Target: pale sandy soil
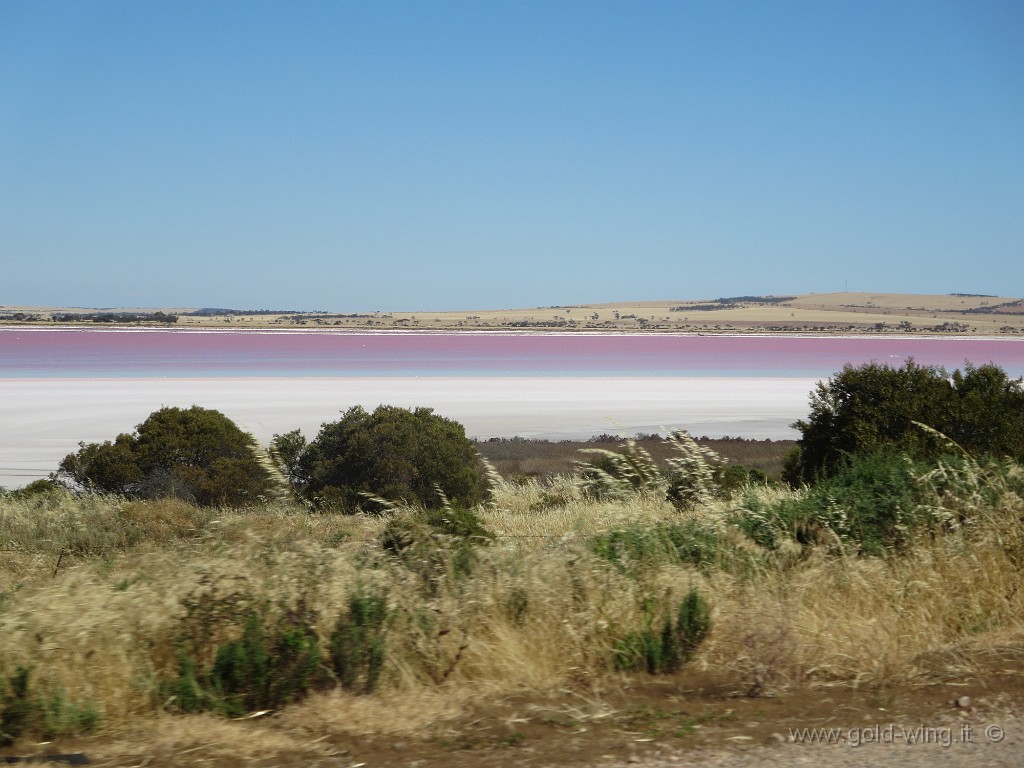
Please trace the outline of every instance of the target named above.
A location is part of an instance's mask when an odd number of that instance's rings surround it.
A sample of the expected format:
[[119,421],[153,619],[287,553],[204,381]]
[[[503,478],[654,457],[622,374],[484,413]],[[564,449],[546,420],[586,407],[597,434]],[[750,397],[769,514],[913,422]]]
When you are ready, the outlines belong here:
[[[486,330],[493,329],[638,330],[700,332],[857,332],[969,333],[987,335],[1024,333],[1024,300],[1015,297],[856,293],[794,295],[779,303],[737,301],[714,310],[715,300],[689,301],[676,300],[586,304],[558,307],[462,310],[439,312],[390,312],[350,313],[342,309],[336,312],[294,314],[187,316],[187,308],[163,308],[164,313],[179,315],[177,327],[216,327],[269,328],[302,326],[342,329],[391,328]],[[0,306],[0,318],[20,312],[47,320],[54,311],[85,315],[95,309]],[[123,308],[110,311],[152,312],[157,310]],[[984,313],[971,311],[998,307],[998,312]]]

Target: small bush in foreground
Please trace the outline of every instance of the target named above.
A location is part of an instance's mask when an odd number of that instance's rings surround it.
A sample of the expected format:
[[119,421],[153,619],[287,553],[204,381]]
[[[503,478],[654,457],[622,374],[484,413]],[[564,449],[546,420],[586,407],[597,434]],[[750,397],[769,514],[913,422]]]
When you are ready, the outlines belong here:
[[315,615],[300,602],[296,609],[289,612],[268,629],[266,612],[252,610],[246,615],[241,637],[219,645],[212,666],[205,672],[200,672],[198,663],[183,648],[179,653],[179,670],[176,679],[166,682],[161,690],[168,706],[183,712],[212,711],[231,716],[240,716],[249,712],[275,709],[301,699],[312,690],[326,684],[318,638],[315,631]]
[[590,539],[590,548],[596,555],[623,570],[647,567],[654,568],[667,563],[686,564],[705,569],[721,563],[727,557],[717,532],[710,527],[695,520],[660,523],[653,525],[635,525],[598,534]]
[[413,510],[400,512],[389,520],[379,538],[381,548],[419,576],[426,591],[430,594],[436,589],[441,578],[446,574],[457,577],[470,575],[478,559],[476,550],[478,546],[491,544],[495,535],[485,527],[473,510],[449,506],[442,509]]
[[671,673],[680,669],[685,662],[689,661],[710,630],[710,613],[707,603],[695,588],[691,588],[674,613],[667,613],[659,623],[650,614],[645,620],[645,627],[638,632],[631,633],[614,644],[613,651],[616,669],[629,671],[646,671],[651,674]]
[[384,665],[387,612],[386,601],[384,595],[368,594],[360,591],[350,596],[347,613],[339,617],[331,637],[330,656],[333,668],[343,688],[363,693],[371,693],[376,689]]
[[91,705],[81,706],[68,702],[62,690],[58,689],[42,693],[30,687],[30,668],[19,667],[7,681],[0,698],[0,746],[10,745],[19,737],[26,734],[34,734],[46,739],[88,733],[95,729],[99,721],[99,714]]

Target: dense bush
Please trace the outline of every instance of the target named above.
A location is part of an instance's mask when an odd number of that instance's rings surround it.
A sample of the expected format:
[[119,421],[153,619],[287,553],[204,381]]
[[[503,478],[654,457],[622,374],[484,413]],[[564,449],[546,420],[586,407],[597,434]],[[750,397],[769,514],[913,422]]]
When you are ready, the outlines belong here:
[[903,367],[894,368],[873,363],[855,367],[849,365],[827,382],[820,382],[812,393],[810,418],[793,424],[802,434],[795,453],[788,459],[784,477],[792,484],[808,483],[837,474],[854,457],[892,446],[915,457],[932,458],[949,451],[950,445],[914,424],[920,422],[947,436],[971,453],[1024,458],[1024,391],[1019,380],[1011,380],[997,365],[968,366],[949,375],[943,368],[919,366],[909,359]]
[[372,414],[357,406],[346,411],[340,420],[323,425],[317,437],[304,448],[295,460],[293,474],[306,497],[320,507],[354,511],[371,506],[370,497],[421,505],[428,508],[442,507],[447,501],[460,506],[471,507],[484,499],[486,484],[480,469],[475,446],[466,436],[463,425],[437,415],[429,408],[406,409],[381,405]]
[[59,476],[85,489],[137,498],[175,497],[202,505],[243,505],[255,502],[272,490],[272,482],[256,458],[253,439],[218,411],[193,406],[188,409],[165,407],[155,412],[137,426],[134,434],[121,434],[112,442],[81,444],[78,452],[65,456],[60,465]]
[[865,554],[878,555],[905,547],[921,529],[932,521],[924,503],[923,488],[915,478],[926,471],[926,464],[914,462],[890,449],[858,457],[832,477],[821,480],[804,496],[785,498],[766,506],[758,501],[756,495],[748,496],[746,509],[738,511],[734,521],[749,536],[763,546],[773,548],[786,538],[807,546],[840,543]]
[[381,594],[369,594],[359,590],[349,597],[347,612],[339,617],[330,639],[330,657],[333,669],[342,687],[355,692],[371,693],[377,687],[385,660],[385,641],[388,613],[385,597]]
[[316,615],[301,602],[296,608],[275,620],[265,611],[250,610],[245,616],[242,636],[219,645],[210,669],[202,670],[193,655],[197,649],[184,644],[179,653],[177,677],[162,684],[161,693],[167,707],[180,712],[210,711],[234,717],[257,711],[276,709],[303,698],[312,690],[329,684],[315,630]]
[[710,630],[710,611],[706,601],[696,589],[692,588],[680,602],[675,612],[667,612],[659,618],[649,605],[645,613],[644,626],[640,631],[631,633],[613,644],[613,654],[616,668],[631,671],[646,671],[652,674],[672,673],[678,670],[685,662],[689,661]]

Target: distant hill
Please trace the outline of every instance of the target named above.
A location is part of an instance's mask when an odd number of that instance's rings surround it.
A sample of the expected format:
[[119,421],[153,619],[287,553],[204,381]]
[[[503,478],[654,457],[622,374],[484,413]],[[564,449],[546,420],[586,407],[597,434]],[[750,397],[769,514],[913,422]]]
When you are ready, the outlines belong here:
[[840,293],[789,295],[747,295],[698,300],[672,300],[584,304],[516,309],[483,309],[437,312],[347,312],[263,310],[236,310],[224,308],[97,309],[0,306],[0,322],[33,324],[115,322],[142,324],[161,323],[176,327],[259,328],[304,327],[343,330],[388,329],[451,330],[636,331],[710,333],[859,333],[1024,335],[1024,298],[964,293],[936,295],[844,292]]

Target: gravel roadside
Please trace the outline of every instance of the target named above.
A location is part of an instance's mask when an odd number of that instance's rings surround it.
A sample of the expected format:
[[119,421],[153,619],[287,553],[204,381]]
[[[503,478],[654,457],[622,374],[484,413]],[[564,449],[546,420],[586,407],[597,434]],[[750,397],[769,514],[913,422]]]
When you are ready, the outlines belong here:
[[683,768],[687,766],[711,766],[715,768],[766,768],[770,766],[792,766],[817,765],[840,768],[881,765],[896,768],[1019,768],[1024,765],[1024,716],[1018,713],[1007,713],[1001,716],[982,716],[946,720],[935,725],[882,723],[864,728],[839,728],[826,735],[823,729],[818,735],[835,743],[794,743],[789,734],[777,734],[777,745],[731,745],[717,748],[681,751],[673,751],[631,756],[624,761],[601,764],[603,768]]

